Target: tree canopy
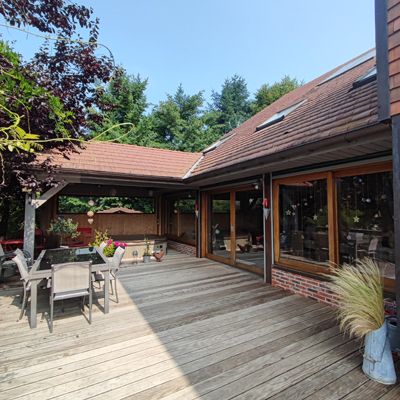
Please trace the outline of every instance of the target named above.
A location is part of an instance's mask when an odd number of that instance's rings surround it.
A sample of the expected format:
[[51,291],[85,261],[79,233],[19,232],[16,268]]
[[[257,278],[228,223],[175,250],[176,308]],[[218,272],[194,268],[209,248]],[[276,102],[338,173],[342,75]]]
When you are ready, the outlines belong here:
[[271,104],[287,93],[293,90],[302,85],[302,82],[298,81],[296,78],[292,78],[286,75],[279,81],[271,85],[267,84],[263,84],[256,92],[254,101],[252,104],[252,113],[255,114]]

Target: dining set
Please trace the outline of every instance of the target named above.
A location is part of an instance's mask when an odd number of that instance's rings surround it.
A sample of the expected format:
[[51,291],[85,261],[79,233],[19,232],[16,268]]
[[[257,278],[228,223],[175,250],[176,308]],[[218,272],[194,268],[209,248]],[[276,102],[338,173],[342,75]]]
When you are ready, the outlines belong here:
[[6,258],[17,266],[23,286],[23,293],[19,321],[24,315],[29,298],[30,300],[29,320],[31,328],[36,328],[37,322],[38,290],[49,290],[49,322],[50,332],[53,332],[54,303],[61,300],[76,298],[82,298],[82,309],[84,310],[86,299],[88,299],[88,322],[92,323],[92,310],[94,287],[94,283],[103,284],[104,299],[103,310],[105,314],[109,313],[110,287],[118,303],[117,282],[117,273],[125,251],[121,246],[117,248],[113,257],[107,257],[102,253],[106,243],[102,244],[98,247],[83,247],[48,249],[42,250],[37,259],[33,263],[28,255],[18,248],[11,254],[3,254],[3,263]]

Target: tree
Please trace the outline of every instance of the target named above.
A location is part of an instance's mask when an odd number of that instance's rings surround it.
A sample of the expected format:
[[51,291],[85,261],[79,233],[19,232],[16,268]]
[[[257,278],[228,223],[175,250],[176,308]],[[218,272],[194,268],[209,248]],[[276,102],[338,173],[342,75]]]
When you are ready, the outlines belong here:
[[287,93],[293,90],[302,85],[302,83],[295,78],[290,78],[289,76],[285,75],[280,81],[276,82],[271,85],[267,84],[263,84],[257,91],[255,95],[255,99],[251,106],[253,115],[255,114],[271,104]]
[[[111,73],[112,63],[110,56],[98,56],[96,53],[98,49],[99,20],[93,17],[93,9],[65,0],[39,0],[33,1],[1,0],[0,13],[9,24],[18,28],[32,27],[45,34],[52,34],[56,41],[46,40],[28,66],[37,73],[36,79],[38,84],[63,100],[64,106],[74,114],[71,120],[71,127],[75,132],[80,133],[84,131],[88,121],[87,109],[97,104],[99,97],[98,89],[99,83],[108,81]],[[87,32],[88,40],[84,41],[81,36]]]
[[250,115],[251,111],[249,97],[249,93],[245,79],[235,74],[234,76],[225,80],[220,93],[216,92],[212,92],[212,102],[209,112],[210,110],[211,115],[207,117],[209,121],[213,121],[213,125],[215,130],[219,131],[219,136],[235,128],[245,121]]
[[[99,140],[117,140],[122,143],[143,144],[141,134],[144,127],[143,123],[144,113],[148,105],[145,93],[148,83],[148,79],[143,79],[138,75],[128,75],[125,69],[119,67],[115,71],[110,81],[106,86],[99,100],[100,104],[100,109],[91,108],[90,113],[93,121],[90,125],[92,132],[92,136],[96,136],[100,134]],[[101,132],[107,132],[102,135]]]
[[168,95],[166,101],[161,101],[154,109],[151,116],[152,128],[156,135],[159,146],[166,147],[172,149],[186,151],[198,151],[208,144],[204,122],[202,118],[202,109],[204,101],[202,92],[192,95],[186,95],[181,84],[174,95]]
[[[1,106],[0,121],[0,142],[4,145],[1,151],[0,178],[1,189],[0,194],[0,237],[6,233],[9,216],[21,213],[24,192],[35,192],[55,183],[52,174],[52,168],[49,162],[44,162],[40,167],[48,173],[48,178],[40,182],[32,172],[31,164],[35,159],[35,151],[51,147],[68,147],[69,141],[63,142],[59,141],[68,138],[79,138],[85,133],[88,125],[88,107],[95,106],[99,98],[98,84],[107,80],[110,76],[112,63],[110,57],[96,56],[99,20],[92,18],[92,9],[62,0],[53,1],[47,0],[28,1],[2,0],[0,9],[0,13],[8,24],[22,29],[28,26],[47,34],[52,33],[57,39],[52,47],[50,39],[39,49],[32,62],[26,63],[3,42],[0,49],[0,102]],[[85,43],[78,34],[83,34],[88,31],[89,40]]]

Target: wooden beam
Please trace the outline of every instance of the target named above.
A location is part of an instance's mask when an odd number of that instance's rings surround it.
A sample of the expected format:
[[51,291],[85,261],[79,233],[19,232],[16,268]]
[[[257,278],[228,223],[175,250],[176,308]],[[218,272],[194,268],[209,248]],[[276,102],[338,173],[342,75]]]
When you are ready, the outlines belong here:
[[32,204],[35,199],[35,195],[26,193],[25,198],[25,205],[24,228],[24,236],[23,249],[29,253],[34,258],[35,236],[35,206]]
[[[272,266],[273,262],[272,257],[273,250],[272,225],[272,217],[271,211],[267,219],[263,214],[264,225],[263,223],[264,229],[264,282],[270,284],[272,283]],[[269,202],[269,207],[271,210],[272,204],[272,192],[270,174],[263,174],[263,199],[267,198]]]
[[400,209],[398,206],[400,203],[400,116],[396,116],[392,118],[392,130],[393,152],[393,190],[394,216],[395,252],[395,288],[397,307],[397,314],[398,326],[400,326]]
[[51,188],[40,196],[40,197],[36,199],[32,199],[32,206],[36,209],[40,207],[44,204],[51,198],[58,193],[67,186],[68,183],[64,182],[60,182],[58,185]]
[[377,77],[378,110],[378,116],[380,121],[387,121],[390,117],[390,101],[389,78],[389,61],[388,38],[388,24],[387,11],[388,7],[387,0],[375,0],[375,31],[376,53]]

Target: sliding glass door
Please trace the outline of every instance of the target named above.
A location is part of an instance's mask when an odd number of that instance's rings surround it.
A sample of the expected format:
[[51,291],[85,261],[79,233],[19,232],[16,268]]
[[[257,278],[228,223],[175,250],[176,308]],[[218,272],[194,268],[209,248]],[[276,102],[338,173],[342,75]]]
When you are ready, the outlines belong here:
[[249,269],[256,273],[263,274],[264,266],[264,246],[263,221],[262,190],[243,190],[235,192],[235,225],[236,237],[235,258],[235,265],[247,269]]
[[210,254],[226,260],[231,260],[232,241],[231,232],[231,192],[221,192],[219,193],[214,193],[209,195],[209,204],[210,208],[209,212],[208,231],[208,253]]
[[208,193],[208,200],[207,239],[207,256],[214,259],[263,275],[264,269],[264,233],[263,235],[264,222],[262,200],[262,190],[256,189],[252,186],[236,188],[221,192]]

